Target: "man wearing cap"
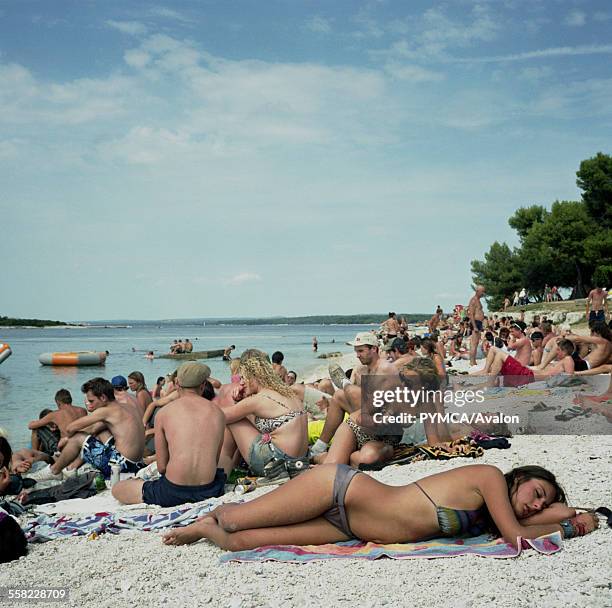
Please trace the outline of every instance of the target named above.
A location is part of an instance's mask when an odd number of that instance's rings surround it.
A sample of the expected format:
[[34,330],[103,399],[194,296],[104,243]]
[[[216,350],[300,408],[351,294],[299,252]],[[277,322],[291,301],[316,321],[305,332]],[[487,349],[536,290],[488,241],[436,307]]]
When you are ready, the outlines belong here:
[[354,341],[348,343],[353,346],[357,357],[362,365],[353,369],[350,381],[345,378],[342,368],[336,364],[331,364],[329,368],[332,380],[338,389],[329,403],[324,427],[320,437],[311,448],[311,453],[315,455],[325,453],[334,434],[342,422],[346,413],[352,413],[358,411],[361,406],[361,376],[368,374],[396,374],[396,369],[379,354],[379,343],[377,337],[371,332],[360,332],[356,336]]
[[165,507],[200,501],[207,498],[222,496],[226,479],[224,471],[217,466],[225,431],[225,418],[221,410],[214,404],[200,395],[210,375],[210,369],[201,363],[193,361],[182,364],[178,369],[177,378],[179,397],[158,412],[155,422],[155,442],[157,467],[161,477],[155,481],[129,480],[120,482],[112,488],[113,496],[122,503],[129,504],[144,502]]
[[128,383],[126,378],[120,374],[111,378],[111,382],[114,392],[116,402],[122,403],[136,407],[142,417],[144,414],[144,410],[136,398],[132,395],[128,393]]

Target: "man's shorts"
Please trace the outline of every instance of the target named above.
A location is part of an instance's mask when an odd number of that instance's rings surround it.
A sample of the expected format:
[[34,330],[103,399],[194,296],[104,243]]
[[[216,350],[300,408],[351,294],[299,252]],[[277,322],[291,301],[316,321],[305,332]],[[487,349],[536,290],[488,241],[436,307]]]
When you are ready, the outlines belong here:
[[143,462],[134,462],[126,458],[116,449],[114,437],[111,436],[104,444],[94,436],[90,435],[86,439],[82,446],[81,457],[85,462],[91,465],[100,471],[106,479],[110,478],[111,471],[110,466],[112,460],[121,466],[121,472],[135,473],[145,466]]
[[226,480],[226,476],[223,469],[217,469],[214,479],[209,483],[204,485],[194,486],[177,485],[171,482],[163,476],[156,480],[143,482],[142,491],[142,498],[144,503],[159,505],[163,507],[167,507],[196,502],[209,498],[222,496],[224,492]]
[[504,362],[500,371],[500,375],[504,377],[504,387],[518,387],[535,381],[535,379],[533,371],[523,365],[512,356],[508,355]]
[[589,313],[589,322],[598,321],[605,322],[605,312],[602,308],[602,310],[595,311],[591,310]]
[[474,320],[475,330],[481,332],[483,329],[483,322],[480,320]]

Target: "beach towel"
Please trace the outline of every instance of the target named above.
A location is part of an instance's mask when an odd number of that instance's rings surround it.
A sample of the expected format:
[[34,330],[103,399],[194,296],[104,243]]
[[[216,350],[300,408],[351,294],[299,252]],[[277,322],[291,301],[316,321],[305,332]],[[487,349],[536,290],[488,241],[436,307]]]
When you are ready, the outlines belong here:
[[464,437],[435,447],[425,445],[417,446],[408,446],[401,444],[395,446],[393,456],[390,460],[381,463],[367,464],[359,464],[359,470],[380,470],[387,466],[408,464],[414,462],[433,459],[444,460],[460,457],[478,458],[484,454],[484,450],[468,437]]
[[40,543],[75,536],[89,536],[93,538],[104,533],[116,534],[126,530],[147,531],[155,531],[178,526],[184,526],[194,522],[200,517],[211,511],[219,504],[219,500],[209,500],[163,513],[148,513],[134,514],[99,512],[76,518],[71,518],[64,515],[60,516],[51,516],[43,513],[34,519],[27,522],[23,529],[29,542],[34,543]]
[[416,543],[394,544],[365,543],[355,540],[332,544],[303,546],[287,545],[273,545],[250,550],[227,553],[221,556],[220,563],[237,562],[259,562],[272,561],[301,564],[316,561],[332,559],[353,559],[374,560],[385,557],[397,560],[419,558],[445,558],[466,555],[475,555],[481,557],[504,558],[514,558],[519,556],[524,549],[534,548],[538,553],[549,555],[562,550],[562,535],[556,532],[533,540],[521,539],[518,549],[498,538],[492,539],[489,534],[471,538],[442,538]]

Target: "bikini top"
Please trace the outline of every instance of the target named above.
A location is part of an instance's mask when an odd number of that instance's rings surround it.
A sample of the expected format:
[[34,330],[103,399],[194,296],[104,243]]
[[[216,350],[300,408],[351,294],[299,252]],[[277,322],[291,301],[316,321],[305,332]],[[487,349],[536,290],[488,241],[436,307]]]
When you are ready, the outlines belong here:
[[288,411],[288,413],[272,418],[264,418],[256,416],[254,420],[254,424],[258,431],[263,434],[268,433],[268,434],[279,428],[286,423],[302,415],[306,414],[306,410],[292,411],[283,403],[267,395],[262,395],[264,396],[280,405]]
[[459,510],[437,505],[418,483],[414,482],[416,485],[436,508],[436,514],[441,533],[447,536],[458,536],[462,535],[475,536],[482,534],[486,531],[486,509],[482,507],[475,510]]

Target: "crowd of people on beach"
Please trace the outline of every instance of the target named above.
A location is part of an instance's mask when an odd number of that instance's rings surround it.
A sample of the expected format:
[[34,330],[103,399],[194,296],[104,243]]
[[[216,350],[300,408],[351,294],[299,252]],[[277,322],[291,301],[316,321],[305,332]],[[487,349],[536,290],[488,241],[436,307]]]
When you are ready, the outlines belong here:
[[[363,419],[362,402],[368,383],[376,379],[434,391],[452,386],[453,375],[465,372],[459,361],[466,360],[469,374],[482,376],[488,386],[520,387],[543,378],[600,374],[612,371],[612,340],[606,298],[596,289],[589,295],[589,336],[578,335],[538,314],[526,322],[526,314],[485,314],[483,307],[484,287],[478,286],[466,307],[458,306],[447,316],[439,305],[420,333],[392,311],[377,331],[359,332],[350,343],[360,364],[346,370],[332,361],[328,376],[306,383],[284,365],[284,353],[247,349],[237,358],[230,358],[235,345],[226,348],[229,381],[213,378],[209,367],[197,361],[187,361],[166,377],[158,377],[151,391],[140,371],[109,379],[94,377],[81,386],[86,407],[75,405],[68,389],[57,390],[54,410],[45,409],[30,424],[32,448],[13,451],[5,437],[0,437],[0,495],[11,495],[26,506],[32,489],[43,483],[69,484],[88,471],[109,480],[117,468],[125,478],[112,484],[112,495],[123,504],[143,503],[168,507],[224,495],[230,475],[244,469],[254,485],[281,485],[277,489],[244,504],[224,504],[191,526],[173,528],[163,539],[166,544],[186,544],[206,537],[224,549],[237,550],[272,544],[320,544],[357,538],[382,543],[416,541],[441,535],[478,534],[488,529],[516,546],[518,537],[533,538],[559,531],[567,538],[592,532],[599,523],[594,513],[581,513],[566,504],[564,492],[551,472],[536,465],[518,468],[505,474],[489,464],[459,467],[405,486],[391,487],[363,473],[363,469],[390,461],[404,434],[378,433]],[[419,430],[422,443],[436,447],[457,437],[451,425],[424,422]],[[606,393],[578,405],[604,414],[611,421],[612,381]],[[170,351],[192,352],[192,342],[176,340]],[[0,510],[0,535],[7,524]]]

